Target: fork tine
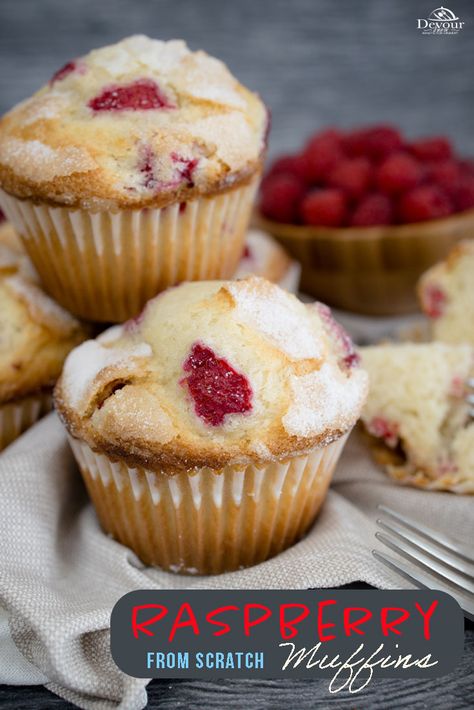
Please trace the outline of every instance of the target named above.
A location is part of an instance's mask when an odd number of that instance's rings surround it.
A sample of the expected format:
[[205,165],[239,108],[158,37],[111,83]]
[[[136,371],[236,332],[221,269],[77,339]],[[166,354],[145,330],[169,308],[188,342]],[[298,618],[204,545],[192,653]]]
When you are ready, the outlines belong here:
[[388,515],[393,519],[417,533],[442,546],[474,565],[474,558],[471,550],[468,546],[461,542],[440,532],[434,530],[420,523],[413,521],[390,508],[384,505],[377,505],[378,510]]
[[[414,570],[402,560],[396,560],[390,556],[381,553],[376,550],[372,550],[373,556],[380,562],[419,588],[434,589],[447,593],[455,599],[463,611],[465,617],[474,622],[474,604],[470,603],[467,599],[457,593],[450,585],[444,584],[437,579],[434,580],[420,568]],[[435,587],[432,583],[435,581]]]
[[394,535],[400,539],[410,543],[434,558],[440,560],[455,571],[465,575],[466,579],[474,582],[474,564],[469,563],[462,558],[457,557],[443,547],[431,542],[429,539],[422,536],[415,532],[410,528],[401,526],[396,523],[387,522],[381,519],[377,519],[376,524],[390,534]]
[[451,568],[447,567],[440,562],[411,547],[405,540],[400,540],[394,541],[382,533],[377,532],[375,536],[378,540],[387,546],[392,550],[417,566],[421,565],[430,573],[434,576],[438,576],[443,580],[455,585],[461,590],[474,595],[474,584],[470,583],[467,579],[453,571]]

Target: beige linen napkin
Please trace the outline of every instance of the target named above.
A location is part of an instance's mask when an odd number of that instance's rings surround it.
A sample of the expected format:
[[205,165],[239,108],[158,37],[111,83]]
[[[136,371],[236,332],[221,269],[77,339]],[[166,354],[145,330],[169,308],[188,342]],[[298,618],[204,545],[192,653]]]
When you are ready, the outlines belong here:
[[[466,540],[474,539],[473,499],[445,493],[425,492],[396,486],[374,467],[367,452],[355,434],[351,437],[337,471],[334,483],[318,521],[305,539],[276,558],[250,569],[212,577],[184,577],[145,568],[134,554],[102,533],[89,503],[62,428],[55,414],[50,414],[0,455],[0,604],[8,614],[11,636],[26,663],[14,672],[10,666],[7,682],[39,683],[44,679],[49,689],[83,708],[135,710],[146,706],[146,681],[125,676],[114,664],[109,654],[109,620],[112,607],[124,593],[141,588],[299,588],[335,586],[359,580],[381,587],[404,587],[403,579],[392,576],[373,559],[375,506],[382,501]],[[0,673],[3,677],[8,665],[14,663],[8,643],[0,645]]]

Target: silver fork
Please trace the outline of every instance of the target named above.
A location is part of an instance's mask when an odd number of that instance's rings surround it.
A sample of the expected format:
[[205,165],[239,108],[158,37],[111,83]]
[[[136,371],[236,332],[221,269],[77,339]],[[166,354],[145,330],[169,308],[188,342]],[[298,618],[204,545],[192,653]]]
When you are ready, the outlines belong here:
[[376,507],[384,517],[377,519],[377,525],[385,532],[376,532],[376,538],[404,559],[397,559],[376,550],[372,551],[374,557],[392,570],[420,588],[436,589],[448,593],[458,602],[466,618],[474,621],[474,558],[472,550],[464,543],[412,520],[384,505],[380,505]]

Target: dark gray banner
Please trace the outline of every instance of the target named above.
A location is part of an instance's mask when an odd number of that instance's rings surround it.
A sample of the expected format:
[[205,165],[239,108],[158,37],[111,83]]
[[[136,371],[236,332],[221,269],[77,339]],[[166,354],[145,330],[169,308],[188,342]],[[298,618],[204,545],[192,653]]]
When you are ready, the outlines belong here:
[[111,651],[116,664],[129,675],[148,678],[285,677],[301,678],[326,677],[331,679],[329,689],[334,693],[344,689],[355,694],[375,677],[434,677],[450,673],[460,661],[463,648],[463,617],[459,606],[449,595],[434,591],[275,590],[163,591],[142,590],[126,594],[114,607],[111,619]]

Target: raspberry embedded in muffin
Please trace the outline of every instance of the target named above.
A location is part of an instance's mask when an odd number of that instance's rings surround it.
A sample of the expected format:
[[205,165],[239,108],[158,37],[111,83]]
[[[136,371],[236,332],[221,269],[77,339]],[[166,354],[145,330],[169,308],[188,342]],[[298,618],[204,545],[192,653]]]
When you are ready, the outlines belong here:
[[238,413],[242,414],[252,409],[252,390],[247,378],[238,372],[223,358],[219,358],[212,349],[200,343],[194,343],[184,364],[183,369],[186,375],[181,382],[186,385],[193,400],[196,412],[207,425],[218,426],[224,422],[226,415]]
[[83,71],[83,66],[79,63],[75,61],[69,61],[63,66],[55,72],[50,81],[50,85],[65,78],[72,73],[76,71]]
[[423,308],[427,316],[432,319],[436,319],[442,316],[446,303],[447,298],[444,290],[438,284],[427,284],[423,291],[422,298],[423,296]]
[[380,438],[391,448],[395,448],[399,440],[399,425],[396,421],[391,421],[382,416],[374,416],[366,425],[369,433],[378,438]]
[[315,306],[321,318],[327,332],[339,354],[339,361],[344,367],[351,368],[360,365],[360,357],[354,346],[352,340],[347,332],[340,323],[335,320],[329,307],[323,303],[317,302]]
[[116,85],[105,87],[101,93],[89,100],[88,105],[94,112],[111,111],[142,111],[155,110],[164,108],[168,109],[172,109],[176,108],[175,104],[166,97],[156,82],[146,78],[143,78],[126,85]]

